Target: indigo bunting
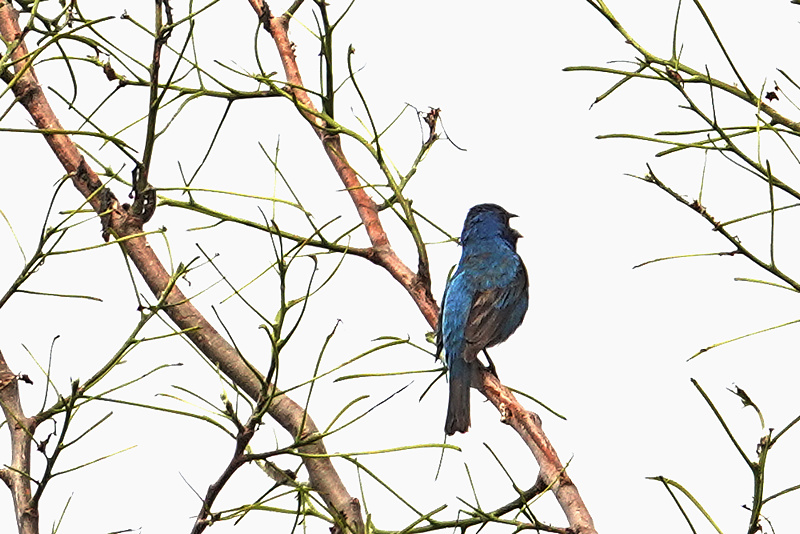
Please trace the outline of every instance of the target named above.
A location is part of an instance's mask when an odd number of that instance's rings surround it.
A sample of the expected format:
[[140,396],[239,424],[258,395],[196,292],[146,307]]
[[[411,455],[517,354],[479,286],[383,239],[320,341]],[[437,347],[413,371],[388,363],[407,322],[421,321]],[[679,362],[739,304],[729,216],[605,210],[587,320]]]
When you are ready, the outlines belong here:
[[496,204],[480,204],[471,208],[467,214],[461,236],[462,254],[457,268],[445,289],[439,322],[437,345],[437,355],[444,349],[449,373],[449,400],[445,429],[447,435],[468,431],[470,424],[470,388],[474,369],[478,365],[477,354],[486,349],[504,341],[520,326],[528,307],[528,278],[526,269],[516,250],[517,241],[521,234],[509,226],[509,219],[515,216]]

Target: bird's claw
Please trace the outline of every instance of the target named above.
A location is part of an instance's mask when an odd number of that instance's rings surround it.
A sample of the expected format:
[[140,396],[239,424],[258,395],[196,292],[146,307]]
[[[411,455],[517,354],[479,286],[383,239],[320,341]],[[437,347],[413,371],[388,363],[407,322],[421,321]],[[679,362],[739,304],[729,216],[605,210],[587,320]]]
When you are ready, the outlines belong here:
[[499,379],[499,375],[498,374],[495,366],[487,351],[484,350],[484,355],[485,355],[488,362],[488,364],[485,368],[488,372],[492,374],[494,377]]

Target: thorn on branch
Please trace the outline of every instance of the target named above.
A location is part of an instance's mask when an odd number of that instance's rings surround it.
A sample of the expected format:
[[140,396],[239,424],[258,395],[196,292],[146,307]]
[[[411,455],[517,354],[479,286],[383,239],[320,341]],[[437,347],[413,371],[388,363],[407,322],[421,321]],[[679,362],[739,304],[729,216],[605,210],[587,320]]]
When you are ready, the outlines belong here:
[[85,188],[91,192],[91,197],[96,198],[96,203],[92,201],[93,206],[100,217],[102,230],[102,236],[105,242],[108,242],[110,237],[111,217],[111,213],[118,208],[119,204],[114,194],[98,180],[93,180],[88,166],[82,157],[76,171],[72,175],[74,182],[81,182]]
[[437,134],[435,132],[437,123],[440,115],[441,109],[439,108],[430,108],[430,111],[425,115],[424,120],[429,128],[429,135],[428,142],[435,138]]
[[110,64],[110,61],[103,64],[102,68],[105,75],[109,81],[115,81],[118,77],[114,69]]
[[[344,525],[347,525],[347,517],[361,517],[361,510],[359,498],[352,498],[349,503],[350,510],[338,510],[339,513]],[[330,530],[332,534],[342,534],[345,532],[349,532],[350,529],[344,530],[337,524],[332,526]]]
[[639,177],[644,181],[650,183],[656,183],[656,181],[654,175],[649,172],[643,177]]
[[98,183],[91,181],[90,176],[89,169],[86,163],[85,159],[82,158],[74,175],[76,180],[84,183],[88,189],[92,192],[96,191],[100,186]]
[[739,250],[732,250],[734,251],[723,252],[719,252],[718,255],[721,256],[735,256],[741,253]]
[[25,382],[26,384],[33,385],[33,382],[27,374],[15,374],[9,371],[2,371],[0,374],[0,391],[15,380]]
[[99,196],[99,209],[102,231],[102,236],[105,242],[109,242],[110,236],[110,229],[112,221],[111,214],[119,206],[116,198],[109,188],[104,187]]
[[666,68],[666,72],[669,78],[675,82],[678,86],[683,87],[684,81],[681,76],[679,72],[675,70],[668,66]]
[[705,207],[700,204],[699,201],[695,200],[690,205],[690,207],[702,215],[705,216],[707,215],[707,211]]
[[131,208],[131,213],[138,218],[144,223],[148,222],[153,216],[156,206],[156,189],[148,186],[142,193],[137,195]]
[[152,217],[154,213],[156,205],[156,190],[149,184],[147,180],[145,167],[139,163],[132,171],[132,190],[128,197],[135,199],[131,207],[130,205],[130,213],[144,223],[148,222]]
[[[756,454],[760,456],[764,450],[768,449],[770,442],[770,435],[768,434],[761,437],[756,447]],[[774,430],[770,427],[770,433]]]
[[717,231],[721,226],[719,222],[714,219],[714,217],[709,214],[707,210],[704,206],[700,204],[698,200],[694,200],[689,206],[713,224],[713,231]]
[[[430,108],[429,112],[423,116],[423,120],[429,128],[429,135],[428,139],[424,144],[424,146],[429,147],[437,140],[439,139],[439,135],[434,131],[440,121],[442,124],[445,138],[449,141],[452,146],[461,151],[466,151],[466,149],[462,148],[455,144],[444,129],[443,122],[441,119],[441,108]],[[422,116],[422,113],[417,110],[418,115]]]
[[37,451],[41,453],[42,454],[46,454],[46,448],[48,444],[51,437],[55,436],[55,432],[48,434],[48,436],[37,445]]

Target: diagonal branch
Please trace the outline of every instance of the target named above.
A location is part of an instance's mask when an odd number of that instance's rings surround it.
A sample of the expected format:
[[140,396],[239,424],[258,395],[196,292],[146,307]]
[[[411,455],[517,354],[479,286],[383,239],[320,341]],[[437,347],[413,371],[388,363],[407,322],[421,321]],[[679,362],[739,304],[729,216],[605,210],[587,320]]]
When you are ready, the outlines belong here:
[[[265,380],[249,367],[230,344],[213,327],[175,285],[166,299],[166,312],[179,329],[188,331],[187,336],[199,349],[251,398],[274,397],[267,412],[294,437],[305,442],[318,431],[312,419],[304,413],[303,408],[271,385],[263,386]],[[95,212],[103,215],[104,231],[118,238],[141,234],[143,221],[128,211],[108,189],[104,188],[96,173],[90,168],[70,137],[61,133],[47,133],[44,137],[78,191],[87,198]],[[364,532],[358,499],[351,498],[327,455],[325,447],[321,440],[312,441],[300,448],[312,487],[318,492],[329,507],[331,514],[342,519],[354,532]],[[24,43],[20,42],[12,55],[15,65],[15,81],[12,90],[16,98],[25,108],[39,129],[51,131],[63,130],[36,77]],[[170,282],[170,275],[150,246],[146,237],[139,236],[124,241],[120,244],[133,262],[153,293],[158,299]],[[0,5],[0,34],[4,43],[14,43],[22,34],[18,20],[18,13],[7,1]]]
[[[435,329],[438,322],[438,307],[431,293],[429,281],[415,273],[401,261],[392,248],[378,216],[378,207],[359,182],[356,171],[351,167],[342,151],[339,135],[329,132],[322,114],[317,111],[304,87],[294,52],[294,46],[288,37],[288,27],[292,14],[288,12],[279,17],[273,16],[265,3],[248,0],[273,38],[282,62],[288,84],[301,113],[312,126],[337,173],[347,189],[369,236],[374,254],[370,260],[386,269],[409,293],[430,325]],[[540,466],[540,477],[553,491],[568,519],[571,528],[575,533],[588,534],[595,532],[592,520],[575,486],[569,478],[556,453],[537,421],[524,409],[511,392],[490,373],[481,369],[473,379],[473,385],[496,406],[501,413],[504,421],[511,425],[528,445]],[[298,1],[291,7],[296,10]]]
[[647,164],[648,172],[643,178],[643,180],[654,184],[673,198],[682,204],[692,209],[700,215],[713,226],[714,231],[718,232],[734,246],[735,250],[727,254],[729,255],[740,254],[746,257],[757,266],[778,278],[790,286],[796,291],[800,291],[800,284],[791,277],[780,270],[774,263],[763,260],[750,250],[744,246],[739,238],[731,233],[708,212],[706,208],[697,201],[690,201],[680,194],[669,187],[656,176],[651,167]]
[[541,428],[541,421],[537,415],[524,409],[510,390],[500,383],[497,377],[485,369],[480,369],[479,377],[473,379],[473,384],[500,412],[502,421],[512,427],[520,436],[531,451],[540,467],[538,478],[544,486],[551,489],[569,522],[571,532],[582,534],[596,533],[593,521],[575,485],[569,477],[554,448]]
[[[342,149],[340,136],[329,132],[325,121],[314,105],[304,86],[293,49],[293,45],[288,36],[288,27],[291,16],[289,12],[279,17],[273,17],[267,6],[254,0],[249,1],[273,39],[278,50],[291,93],[301,107],[300,112],[313,127],[314,131],[319,138],[328,157],[350,196],[371,242],[371,253],[368,259],[386,269],[408,292],[430,325],[435,326],[438,315],[438,306],[431,293],[429,282],[425,277],[413,272],[395,253],[380,220],[378,206],[370,196],[359,180],[356,172],[349,163]],[[313,111],[307,113],[302,108]]]

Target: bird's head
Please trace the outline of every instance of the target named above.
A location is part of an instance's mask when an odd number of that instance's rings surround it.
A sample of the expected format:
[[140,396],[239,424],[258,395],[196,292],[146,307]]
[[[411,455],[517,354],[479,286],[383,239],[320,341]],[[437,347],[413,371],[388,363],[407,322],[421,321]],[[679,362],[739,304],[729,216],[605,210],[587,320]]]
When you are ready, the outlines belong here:
[[479,204],[471,208],[466,217],[461,237],[462,245],[474,239],[485,239],[495,237],[502,237],[515,249],[517,241],[522,235],[516,230],[510,227],[509,222],[511,218],[517,217],[497,204]]

